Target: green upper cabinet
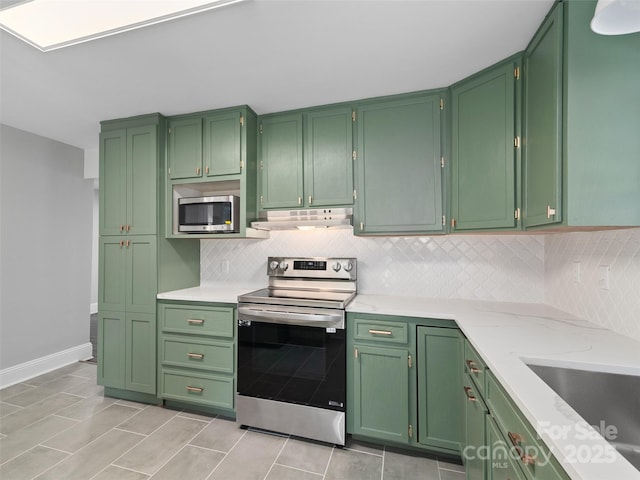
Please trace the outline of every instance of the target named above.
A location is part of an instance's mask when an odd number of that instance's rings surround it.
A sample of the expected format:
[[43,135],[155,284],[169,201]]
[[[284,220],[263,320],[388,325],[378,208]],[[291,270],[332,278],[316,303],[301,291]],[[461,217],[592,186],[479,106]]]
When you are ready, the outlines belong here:
[[460,452],[460,446],[463,439],[464,407],[460,393],[463,389],[460,372],[462,368],[462,340],[459,329],[417,326],[418,380],[418,442],[423,445],[447,449],[456,454]]
[[525,227],[603,227],[640,225],[640,116],[638,109],[640,102],[640,34],[609,36],[595,34],[589,27],[596,4],[596,0],[559,2],[552,10],[527,49],[524,62],[524,187],[523,220]]
[[100,188],[100,235],[146,235],[155,233],[157,224],[157,125],[146,125],[114,130],[106,130],[100,134],[100,172],[99,176]]
[[204,119],[203,160],[205,176],[212,176],[239,174],[241,169],[241,128],[244,124],[244,118],[239,110],[209,114]]
[[341,206],[353,205],[353,129],[354,117],[352,108],[348,106],[341,106],[309,111],[304,114],[304,197],[305,205],[309,207]]
[[195,117],[170,119],[168,123],[168,148],[169,174],[171,179],[198,178],[202,176],[202,167],[203,163],[202,152],[202,117],[199,116]]
[[373,234],[440,233],[444,231],[443,219],[441,151],[441,101],[443,97],[439,94],[414,94],[358,104],[357,111],[358,146],[357,151],[357,209],[354,219],[354,234]]
[[525,53],[524,64],[525,75],[524,100],[525,119],[523,136],[525,155],[524,188],[524,207],[525,223],[527,227],[556,223],[562,221],[562,126],[563,4],[559,2],[535,35]]
[[519,217],[517,191],[519,171],[517,167],[518,153],[516,136],[519,71],[519,59],[510,59],[452,86],[452,101],[452,145],[451,168],[452,181],[451,194],[451,231],[498,229],[513,229],[517,227]]
[[260,118],[258,153],[260,164],[260,208],[296,208],[303,205],[303,146],[302,133],[303,117],[302,113],[278,114]]

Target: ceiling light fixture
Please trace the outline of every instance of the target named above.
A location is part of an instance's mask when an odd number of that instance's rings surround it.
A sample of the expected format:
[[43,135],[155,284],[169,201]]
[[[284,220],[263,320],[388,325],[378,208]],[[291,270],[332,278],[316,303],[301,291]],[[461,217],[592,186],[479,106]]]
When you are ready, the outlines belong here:
[[640,32],[640,0],[598,0],[595,10],[593,19],[590,24],[592,31],[599,34],[606,35],[619,35]]
[[128,31],[243,1],[245,0],[168,0],[164,1],[152,0],[125,1],[119,0],[31,0],[25,2],[21,2],[0,10],[0,28],[28,43],[38,49],[45,52]]

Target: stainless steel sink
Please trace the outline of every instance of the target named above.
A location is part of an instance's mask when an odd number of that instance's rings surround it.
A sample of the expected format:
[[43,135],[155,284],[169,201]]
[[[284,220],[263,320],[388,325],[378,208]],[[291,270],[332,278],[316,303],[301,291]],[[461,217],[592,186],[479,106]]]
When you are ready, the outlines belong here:
[[603,436],[640,472],[640,376],[635,376],[528,364],[529,367],[585,420],[592,426],[598,426],[597,430],[602,433],[602,426],[615,426],[618,432],[614,439]]

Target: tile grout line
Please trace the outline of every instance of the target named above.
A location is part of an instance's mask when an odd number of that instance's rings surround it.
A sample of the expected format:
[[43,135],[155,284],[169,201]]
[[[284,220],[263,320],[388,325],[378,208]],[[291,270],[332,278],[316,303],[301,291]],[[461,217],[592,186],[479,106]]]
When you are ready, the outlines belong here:
[[[190,444],[190,442],[194,440],[212,421],[208,421],[208,422],[181,416],[177,415],[173,418],[179,418],[206,423],[206,425],[204,426],[197,432],[187,441],[166,461],[161,465],[152,473],[147,475],[153,476],[163,468]],[[141,473],[147,473],[143,472],[138,472]]]
[[222,464],[229,454],[237,445],[244,437],[248,432],[249,430],[247,429],[234,444],[225,454],[218,464],[215,467],[206,478],[205,480],[209,480],[211,477],[219,467]]
[[287,437],[281,448],[277,454],[268,471],[263,480],[266,480],[273,468],[285,447],[288,444],[290,437]]
[[380,479],[383,480],[384,478],[384,468],[386,453],[386,446],[383,445],[383,450],[382,461]]
[[323,474],[316,472],[311,471],[289,465],[281,464],[277,462],[274,462],[274,465],[282,466],[283,467],[301,472],[307,473],[310,474],[317,476],[322,476]]
[[323,476],[323,480],[325,480],[329,467],[330,466],[334,451],[335,451],[336,447],[332,447],[329,458],[327,462]]

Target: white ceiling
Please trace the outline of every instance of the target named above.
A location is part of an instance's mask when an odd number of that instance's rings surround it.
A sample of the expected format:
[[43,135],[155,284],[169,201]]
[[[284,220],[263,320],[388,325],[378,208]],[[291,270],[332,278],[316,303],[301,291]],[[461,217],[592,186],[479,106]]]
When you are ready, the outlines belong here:
[[153,112],[171,115],[245,104],[250,106],[259,114],[390,94],[445,87],[526,47],[554,0],[425,0],[403,1],[251,0],[238,4],[50,52],[43,53],[2,31],[0,38],[0,122],[82,148],[98,148],[99,121]]

